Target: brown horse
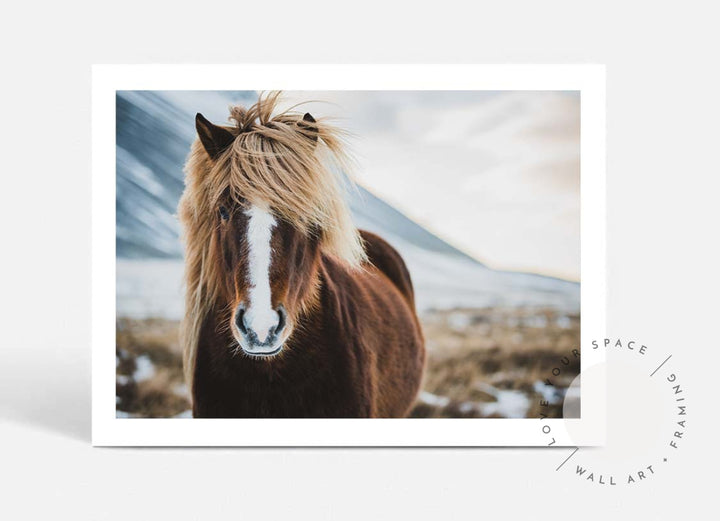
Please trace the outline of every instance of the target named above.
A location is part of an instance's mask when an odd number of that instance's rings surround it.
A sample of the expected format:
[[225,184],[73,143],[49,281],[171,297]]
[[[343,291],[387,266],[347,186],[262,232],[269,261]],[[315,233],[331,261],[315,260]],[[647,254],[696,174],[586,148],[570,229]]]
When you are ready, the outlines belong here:
[[403,417],[409,412],[420,386],[425,360],[424,340],[415,311],[413,289],[408,271],[400,255],[380,237],[354,228],[344,196],[342,170],[347,164],[339,130],[310,116],[287,112],[273,116],[279,95],[275,92],[248,108],[232,107],[230,127],[215,126],[198,113],[196,121],[197,136],[186,166],[186,187],[179,208],[186,246],[186,312],[182,329],[185,369],[192,393],[194,417]]

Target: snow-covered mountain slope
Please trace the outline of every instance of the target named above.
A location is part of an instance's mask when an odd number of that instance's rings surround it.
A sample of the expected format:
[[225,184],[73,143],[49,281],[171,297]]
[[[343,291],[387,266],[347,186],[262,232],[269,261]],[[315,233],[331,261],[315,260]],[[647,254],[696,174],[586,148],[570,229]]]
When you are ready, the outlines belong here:
[[[121,91],[117,95],[117,203],[118,313],[123,315],[179,317],[182,312],[181,286],[182,250],[178,237],[179,225],[175,216],[177,203],[183,189],[182,168],[190,145],[195,136],[194,117],[197,111],[215,122],[226,121],[228,104],[252,102],[256,96],[253,92]],[[572,311],[579,309],[579,284],[537,275],[492,270],[439,238],[363,188],[350,192],[350,203],[357,225],[381,235],[398,249],[408,264],[416,288],[418,307],[425,308],[508,306],[547,306]]]

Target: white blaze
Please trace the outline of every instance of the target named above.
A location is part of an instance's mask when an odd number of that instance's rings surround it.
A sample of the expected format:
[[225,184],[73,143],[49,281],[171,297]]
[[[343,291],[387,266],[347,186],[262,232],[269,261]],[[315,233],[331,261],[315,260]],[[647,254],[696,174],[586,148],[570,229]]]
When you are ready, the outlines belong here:
[[271,329],[277,326],[279,318],[277,313],[272,306],[269,274],[271,262],[271,243],[272,231],[276,223],[271,213],[263,208],[254,205],[244,213],[249,217],[247,235],[248,251],[248,269],[249,287],[246,320],[247,326],[255,332],[260,343],[265,341]]

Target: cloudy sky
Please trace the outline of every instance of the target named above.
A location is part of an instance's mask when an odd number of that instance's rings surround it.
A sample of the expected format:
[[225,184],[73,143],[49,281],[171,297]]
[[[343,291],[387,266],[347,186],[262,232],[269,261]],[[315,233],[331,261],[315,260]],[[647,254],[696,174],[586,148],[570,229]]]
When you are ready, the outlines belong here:
[[302,108],[316,115],[336,118],[336,123],[354,134],[351,145],[359,166],[355,174],[359,183],[447,241],[494,268],[528,271],[579,280],[580,212],[580,99],[577,93],[524,91],[518,92],[371,92],[287,92],[287,104],[310,99],[325,100]]

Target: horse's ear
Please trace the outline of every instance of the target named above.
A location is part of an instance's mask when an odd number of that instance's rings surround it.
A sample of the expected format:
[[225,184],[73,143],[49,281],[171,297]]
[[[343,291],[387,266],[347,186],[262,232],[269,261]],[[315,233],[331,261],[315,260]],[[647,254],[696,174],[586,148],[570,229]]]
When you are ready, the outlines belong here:
[[213,124],[209,121],[201,114],[197,112],[196,117],[196,130],[203,146],[211,158],[215,159],[232,143],[235,137],[231,132],[224,128]]
[[298,125],[302,131],[305,136],[313,142],[313,144],[316,144],[318,140],[318,127],[316,121],[310,113],[307,113],[303,116],[302,120],[298,121]]

